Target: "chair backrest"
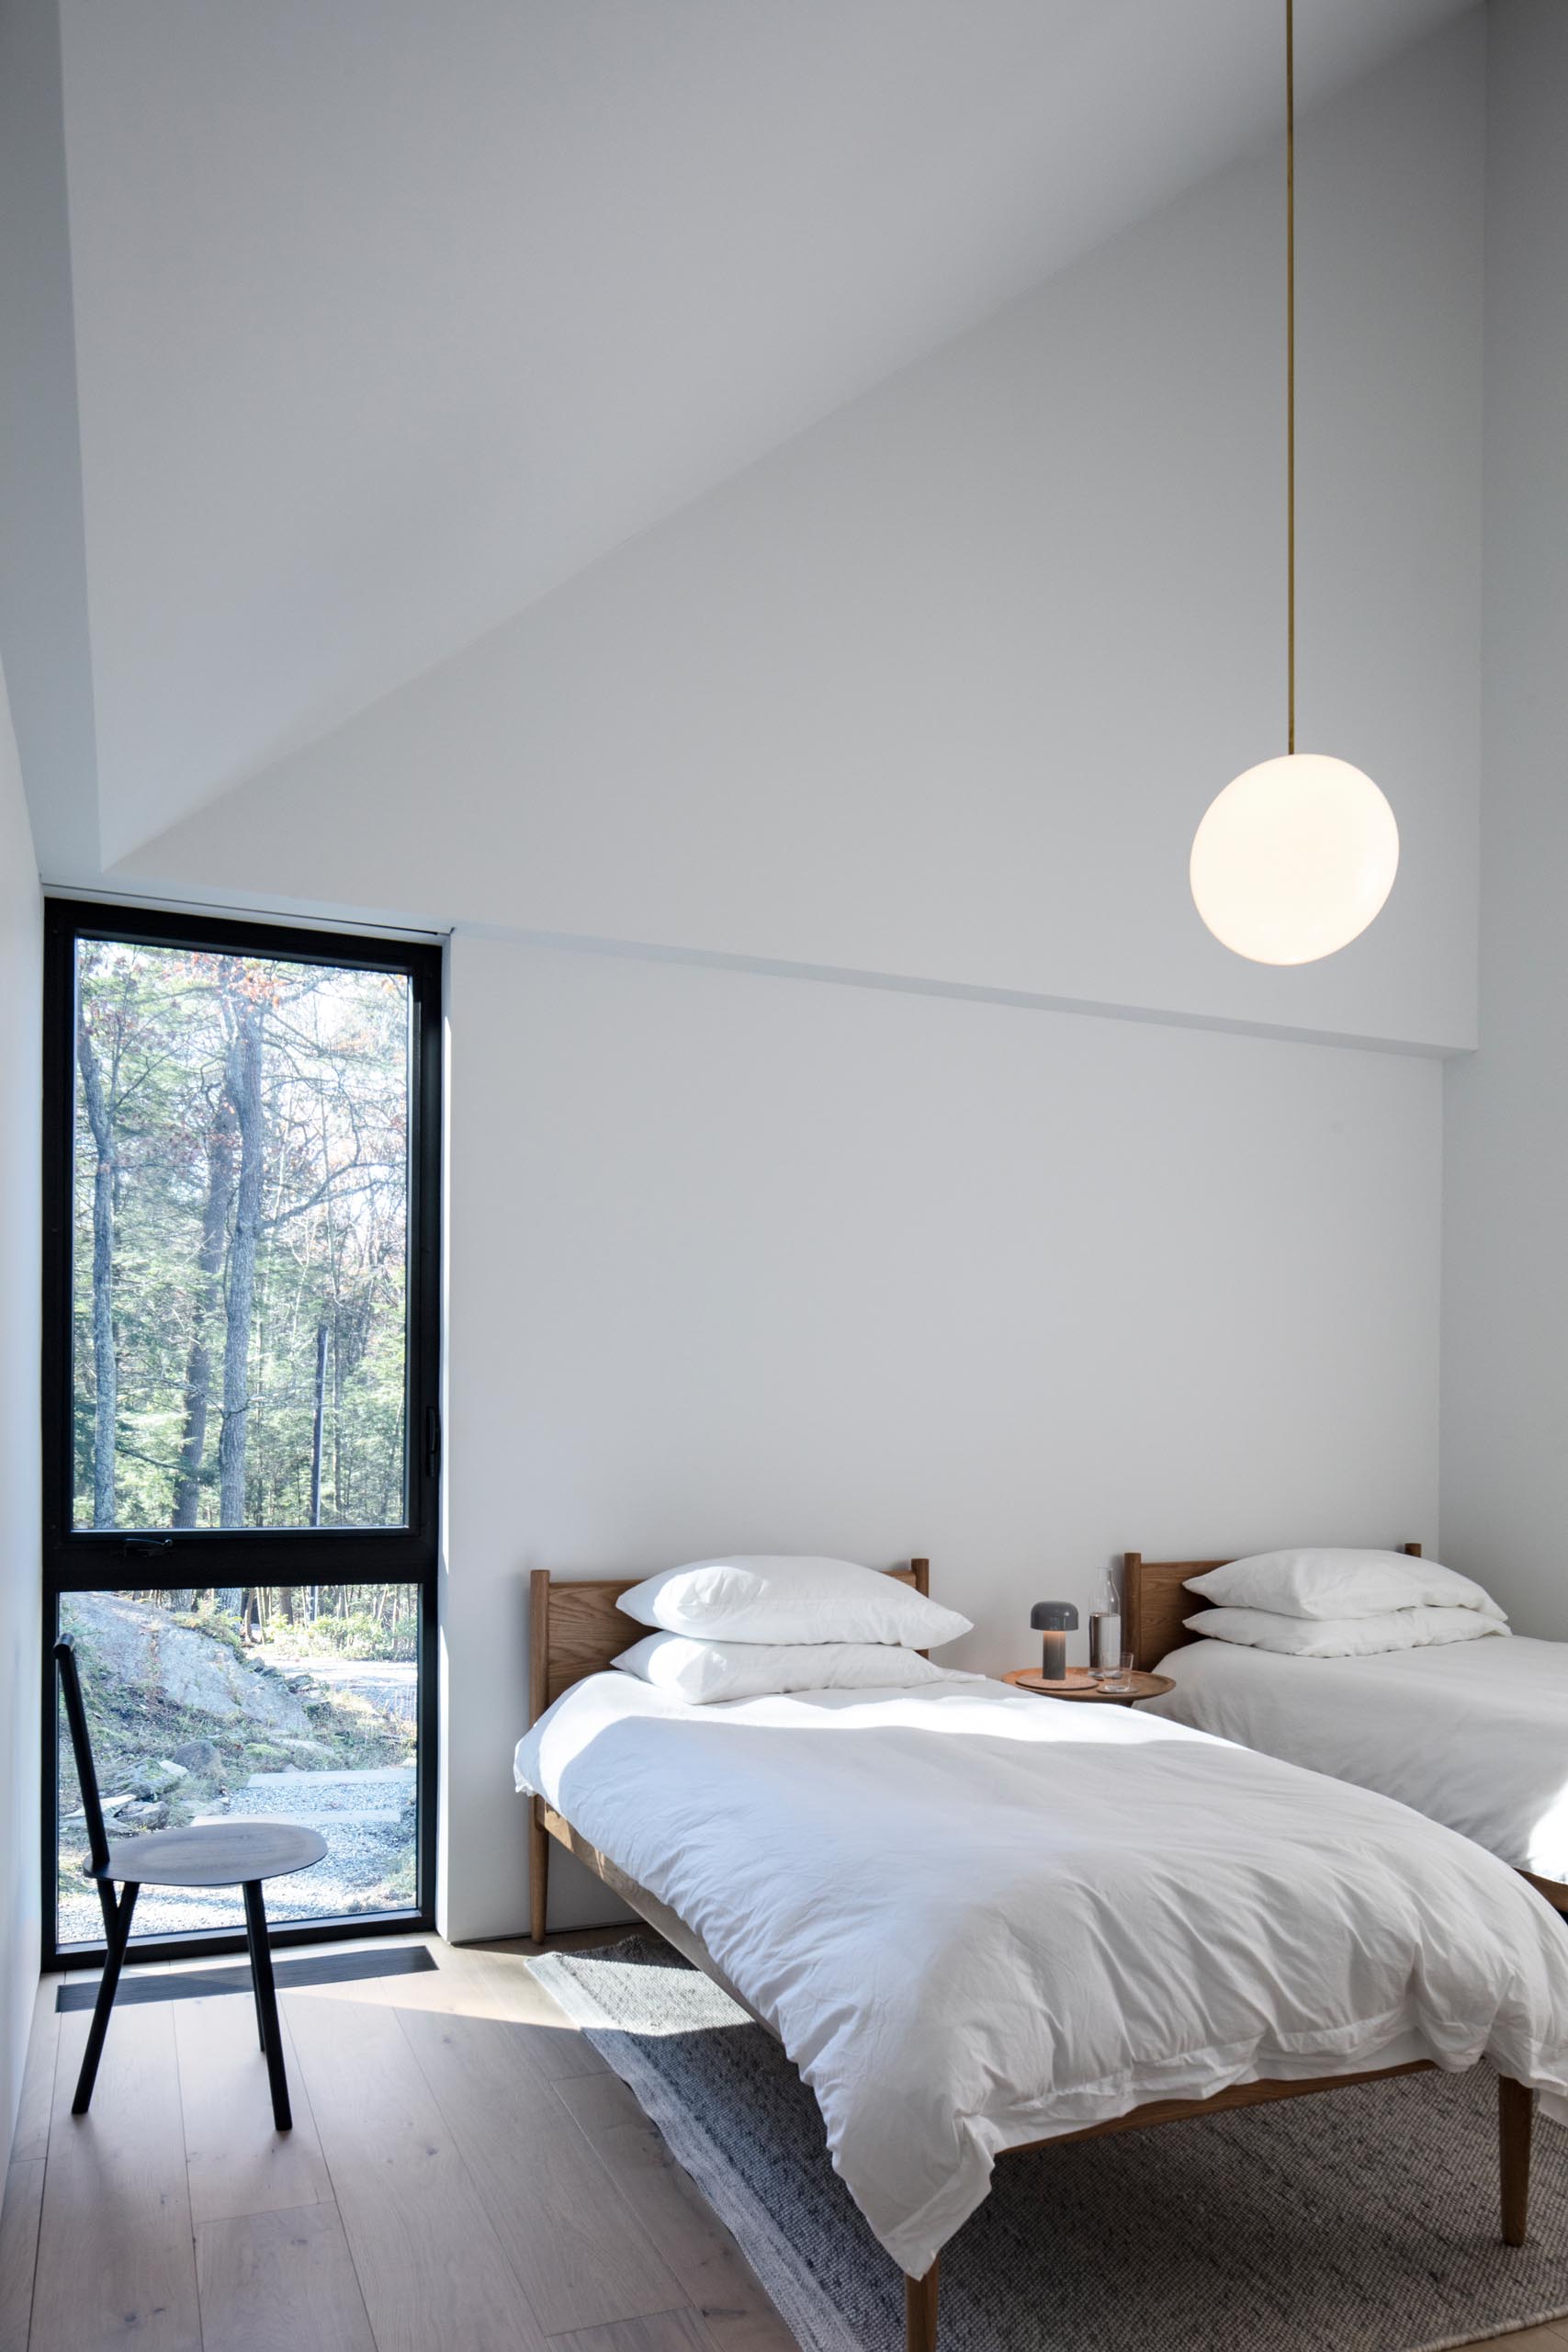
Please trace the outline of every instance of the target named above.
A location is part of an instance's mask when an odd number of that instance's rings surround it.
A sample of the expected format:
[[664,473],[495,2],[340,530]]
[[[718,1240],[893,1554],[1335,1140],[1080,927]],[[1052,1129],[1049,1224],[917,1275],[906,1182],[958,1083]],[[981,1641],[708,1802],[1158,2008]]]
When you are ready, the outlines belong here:
[[91,1861],[96,1871],[107,1867],[108,1850],[102,1810],[73,1642],[67,1639],[58,1640],[53,1648],[73,1750],[88,1835]]

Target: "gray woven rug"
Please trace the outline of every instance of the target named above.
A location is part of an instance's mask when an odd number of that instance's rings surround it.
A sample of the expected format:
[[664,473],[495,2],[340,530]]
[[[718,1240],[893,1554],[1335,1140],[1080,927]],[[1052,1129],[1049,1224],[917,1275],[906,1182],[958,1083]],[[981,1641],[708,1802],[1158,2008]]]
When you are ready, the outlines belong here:
[[[942,2255],[941,2352],[1428,2352],[1568,2314],[1568,2129],[1538,2122],[1529,2245],[1509,2251],[1497,2241],[1495,2080],[1482,2069],[1461,2076],[1426,2075],[1000,2160],[989,2198]],[[904,2352],[902,2283],[830,2166],[816,2101],[772,2038],[655,1938],[638,1936],[598,1951],[545,1955],[528,1964],[627,2085],[744,2251],[805,2352]]]

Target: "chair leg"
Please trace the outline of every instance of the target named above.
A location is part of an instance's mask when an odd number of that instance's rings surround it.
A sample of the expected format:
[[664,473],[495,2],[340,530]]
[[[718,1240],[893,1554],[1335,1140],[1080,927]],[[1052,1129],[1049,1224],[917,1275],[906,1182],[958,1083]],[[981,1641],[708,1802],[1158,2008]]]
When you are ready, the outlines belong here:
[[[264,2007],[259,1977],[253,1960],[251,1971],[253,1995],[258,2036],[258,2043],[263,2055],[266,2053],[268,2046],[267,2023]],[[250,1923],[247,1910],[247,1937],[249,1940]]]
[[282,2132],[291,2130],[292,2120],[279,2024],[262,1883],[250,1881],[243,1888],[254,1987],[264,2050],[266,2057],[276,2129]]
[[100,1887],[106,1927],[106,1959],[72,2109],[73,2114],[80,2116],[88,2111],[128,1940],[138,1893],[136,1883],[126,1883],[117,1904],[105,1888]]

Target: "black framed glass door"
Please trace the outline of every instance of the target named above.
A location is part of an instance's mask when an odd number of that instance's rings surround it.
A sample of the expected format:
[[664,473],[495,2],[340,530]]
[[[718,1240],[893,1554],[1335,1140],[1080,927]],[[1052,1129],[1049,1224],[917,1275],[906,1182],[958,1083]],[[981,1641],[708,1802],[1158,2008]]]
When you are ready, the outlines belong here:
[[[441,964],[434,946],[54,899],[46,908],[43,1419],[47,1722],[43,1847],[51,1958],[78,1956],[102,1940],[96,1895],[82,1875],[79,1802],[48,1653],[57,1630],[74,1640],[111,1837],[241,1815],[307,1821],[327,1838],[326,1860],[272,1890],[271,1916],[299,1936],[430,1923],[434,1872],[434,1605],[439,1476]],[[148,1891],[136,1916],[141,1949],[221,1948],[242,1930],[237,1895]]]

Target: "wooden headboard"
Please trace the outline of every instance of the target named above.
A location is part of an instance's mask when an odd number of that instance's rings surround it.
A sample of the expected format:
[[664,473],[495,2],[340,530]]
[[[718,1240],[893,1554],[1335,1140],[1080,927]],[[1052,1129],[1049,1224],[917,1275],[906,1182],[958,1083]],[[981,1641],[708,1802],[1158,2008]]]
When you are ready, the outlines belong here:
[[[1161,1659],[1176,1648],[1200,1637],[1187,1631],[1184,1619],[1204,1604],[1184,1589],[1186,1580],[1228,1563],[1233,1557],[1152,1562],[1134,1551],[1123,1555],[1122,1609],[1126,1643],[1133,1650],[1138,1669],[1154,1672]],[[1423,1548],[1418,1543],[1402,1545],[1404,1555],[1419,1559]]]
[[[536,1722],[548,1706],[576,1681],[610,1668],[615,1657],[647,1634],[648,1628],[620,1612],[620,1597],[646,1578],[640,1577],[590,1580],[554,1580],[549,1570],[534,1570],[530,1579],[530,1724]],[[914,1557],[908,1567],[890,1571],[894,1577],[929,1597],[929,1560]]]

